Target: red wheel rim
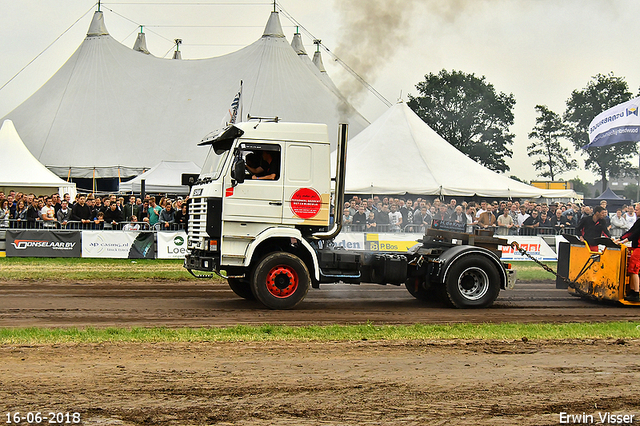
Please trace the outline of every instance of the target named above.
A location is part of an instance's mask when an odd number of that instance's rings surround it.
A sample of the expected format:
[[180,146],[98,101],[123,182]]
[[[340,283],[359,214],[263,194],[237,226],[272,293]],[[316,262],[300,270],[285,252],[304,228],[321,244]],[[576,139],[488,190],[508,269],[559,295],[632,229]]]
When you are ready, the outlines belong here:
[[266,287],[270,294],[278,298],[286,298],[292,295],[298,289],[298,275],[294,269],[286,265],[278,265],[270,270],[266,279]]

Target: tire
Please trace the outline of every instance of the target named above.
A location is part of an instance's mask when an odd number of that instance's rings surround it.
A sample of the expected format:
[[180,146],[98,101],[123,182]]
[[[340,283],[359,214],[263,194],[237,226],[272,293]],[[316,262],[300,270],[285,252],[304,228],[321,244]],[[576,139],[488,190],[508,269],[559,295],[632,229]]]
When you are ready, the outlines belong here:
[[230,288],[238,296],[247,300],[255,300],[255,297],[252,292],[250,283],[247,279],[231,278],[227,279]]
[[267,255],[256,265],[251,282],[251,289],[256,298],[268,308],[281,310],[294,308],[303,300],[308,291],[311,279],[308,269],[302,260],[293,254],[282,252],[278,252]]
[[500,277],[496,265],[489,259],[483,256],[475,255],[464,255],[453,261],[455,262],[451,265],[445,280],[446,300],[449,304],[457,308],[482,308],[490,306],[497,299],[500,289]]
[[423,285],[423,279],[420,277],[408,277],[405,283],[405,286],[408,292],[415,298],[422,301],[431,301],[435,299],[431,290],[424,289]]

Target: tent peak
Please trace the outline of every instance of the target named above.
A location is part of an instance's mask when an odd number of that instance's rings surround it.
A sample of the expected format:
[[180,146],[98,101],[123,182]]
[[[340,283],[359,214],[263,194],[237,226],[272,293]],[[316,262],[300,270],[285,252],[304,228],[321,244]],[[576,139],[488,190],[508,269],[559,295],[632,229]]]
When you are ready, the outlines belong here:
[[104,17],[103,12],[99,11],[95,11],[94,15],[87,34],[88,37],[92,37],[105,35],[109,34],[106,28],[104,21]]
[[293,37],[291,45],[294,50],[298,55],[302,56],[307,54],[302,41],[301,34],[298,32],[296,32]]
[[278,12],[274,11],[275,12],[271,12],[269,19],[266,25],[264,30],[263,37],[274,37],[283,38],[285,37],[280,21]]
[[146,41],[146,37],[142,26],[140,26],[141,31],[137,36],[136,40],[133,47],[133,50],[141,52],[148,55],[150,54],[149,50],[147,48]]
[[313,42],[316,46],[316,50],[313,57],[312,61],[314,65],[318,68],[321,73],[326,73],[326,70],[323,64],[322,57],[320,51],[321,40],[317,39],[316,38]]

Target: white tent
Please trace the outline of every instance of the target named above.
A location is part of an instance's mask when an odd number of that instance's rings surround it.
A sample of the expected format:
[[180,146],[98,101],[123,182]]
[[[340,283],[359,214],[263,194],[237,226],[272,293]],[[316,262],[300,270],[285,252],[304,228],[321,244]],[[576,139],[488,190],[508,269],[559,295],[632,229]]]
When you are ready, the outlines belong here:
[[160,163],[130,181],[120,183],[119,188],[119,192],[132,192],[139,193],[141,190],[141,181],[145,179],[145,192],[152,193],[188,194],[190,188],[185,185],[181,185],[182,180],[181,178],[183,173],[196,174],[200,173],[201,167],[190,161],[161,161]]
[[202,163],[208,149],[196,146],[204,135],[219,127],[243,80],[242,116],[278,117],[284,121],[314,122],[328,124],[331,141],[337,140],[337,122],[345,119],[350,125],[351,133],[356,134],[369,123],[328,85],[324,74],[310,68],[307,61],[302,61],[284,36],[277,11],[271,13],[262,37],[250,45],[235,52],[219,57],[195,60],[178,60],[158,58],[140,51],[141,43],[137,43],[135,50],[121,44],[109,35],[101,12],[96,12],[86,37],[74,54],[36,93],[7,115],[20,128],[23,141],[36,158],[60,176],[85,177],[114,177],[135,175],[166,159]]
[[6,193],[11,190],[22,192],[32,192],[37,195],[49,195],[58,191],[60,194],[69,193],[73,199],[76,193],[76,184],[64,181],[49,170],[36,159],[25,146],[11,120],[5,120],[0,128],[0,153],[2,153],[2,165],[0,169],[0,189]]
[[574,190],[560,191],[540,189],[511,179],[490,170],[460,152],[436,133],[404,103],[397,103],[368,127],[349,141],[347,153],[346,192],[354,194],[403,194],[455,196],[509,197],[530,198],[538,197],[561,198],[576,198]]

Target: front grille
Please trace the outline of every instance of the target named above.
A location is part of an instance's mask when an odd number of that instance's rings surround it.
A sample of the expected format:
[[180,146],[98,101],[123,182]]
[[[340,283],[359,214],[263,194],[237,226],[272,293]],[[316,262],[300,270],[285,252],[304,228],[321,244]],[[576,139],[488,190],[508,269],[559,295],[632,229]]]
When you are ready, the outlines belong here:
[[208,236],[206,232],[206,200],[203,196],[199,198],[194,198],[190,199],[189,206],[188,234],[189,240],[189,248],[196,248],[199,244],[202,238],[204,238]]

